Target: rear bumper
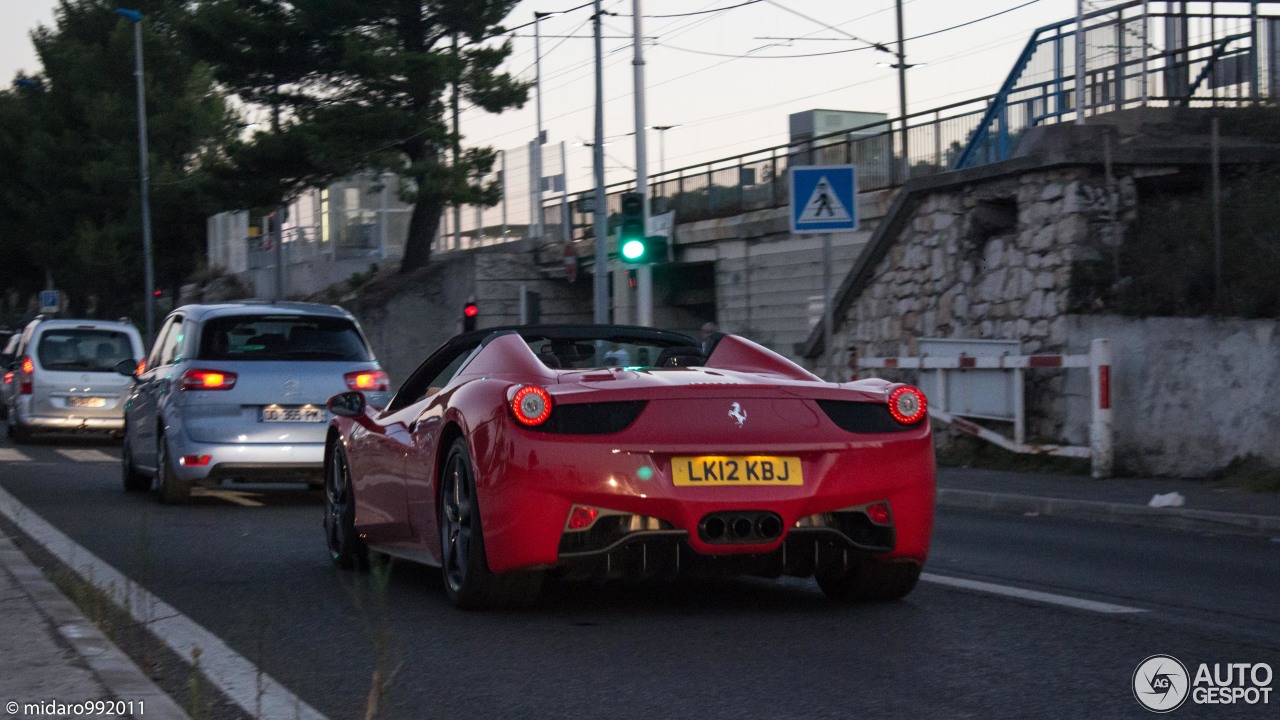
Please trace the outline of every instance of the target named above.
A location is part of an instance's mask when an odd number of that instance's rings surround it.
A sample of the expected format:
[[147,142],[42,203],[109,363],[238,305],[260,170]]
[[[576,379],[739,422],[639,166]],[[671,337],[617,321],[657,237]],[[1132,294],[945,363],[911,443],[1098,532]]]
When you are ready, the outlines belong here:
[[124,429],[124,420],[123,415],[107,417],[83,417],[71,413],[45,414],[33,415],[26,412],[22,405],[18,403],[13,418],[23,425],[31,429],[71,432],[83,431],[96,432],[118,432]]
[[[727,454],[771,454],[800,456],[805,484],[797,487],[675,487],[671,481],[671,455],[698,454],[699,445],[662,453],[599,438],[575,438],[575,442],[525,431],[497,421],[471,435],[478,473],[477,481],[489,566],[494,573],[526,567],[560,568],[571,572],[602,560],[608,565],[625,556],[624,548],[590,548],[595,558],[565,552],[566,521],[574,504],[651,518],[645,529],[669,531],[623,543],[635,548],[643,560],[655,552],[670,559],[680,558],[685,569],[702,562],[725,567],[741,565],[753,573],[812,574],[816,566],[868,556],[925,562],[931,540],[936,494],[934,453],[928,426],[890,436],[870,436],[842,442],[813,442],[784,446],[735,447],[719,442],[714,451]],[[806,527],[810,517],[888,501],[893,519],[890,538],[871,542]],[[767,535],[773,539],[726,544],[707,542],[704,523],[710,516],[727,513],[756,517],[766,514],[777,519],[782,532]],[[799,561],[802,554],[816,562]]]
[[[322,482],[324,443],[276,444],[221,443],[201,443],[185,440],[171,443],[169,448],[174,474],[178,479],[189,482],[212,483],[227,479],[257,482],[304,482],[317,483]],[[185,456],[206,456],[210,458],[205,465],[183,465],[180,460]]]

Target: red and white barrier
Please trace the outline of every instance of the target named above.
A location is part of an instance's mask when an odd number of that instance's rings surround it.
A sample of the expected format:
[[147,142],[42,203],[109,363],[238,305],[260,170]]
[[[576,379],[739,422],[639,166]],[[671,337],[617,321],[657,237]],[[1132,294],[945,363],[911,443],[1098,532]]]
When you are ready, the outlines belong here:
[[[939,398],[929,398],[929,417],[950,425],[960,431],[986,440],[1013,452],[1087,458],[1091,460],[1093,478],[1111,477],[1113,462],[1113,438],[1111,396],[1111,368],[1112,358],[1108,340],[1096,339],[1091,342],[1090,353],[1081,355],[977,356],[940,356],[851,358],[853,367],[864,369],[909,369],[938,371]],[[1090,447],[1025,443],[1023,435],[1024,402],[1022,375],[1027,369],[1090,368],[1091,402]],[[1011,439],[947,411],[946,404],[946,370],[1008,370],[1015,373],[1014,396],[1015,417],[1014,430],[1015,437]]]

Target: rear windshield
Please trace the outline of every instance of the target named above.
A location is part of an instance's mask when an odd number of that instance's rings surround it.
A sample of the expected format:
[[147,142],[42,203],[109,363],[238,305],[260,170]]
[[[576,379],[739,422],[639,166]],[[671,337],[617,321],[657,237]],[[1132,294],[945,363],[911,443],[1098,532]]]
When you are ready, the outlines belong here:
[[280,315],[222,316],[205,321],[197,357],[206,360],[323,360],[368,362],[373,356],[351,321],[347,319]]
[[41,335],[37,347],[36,355],[42,368],[49,370],[111,372],[119,361],[134,359],[130,338],[123,332],[104,329],[69,328],[46,329]]

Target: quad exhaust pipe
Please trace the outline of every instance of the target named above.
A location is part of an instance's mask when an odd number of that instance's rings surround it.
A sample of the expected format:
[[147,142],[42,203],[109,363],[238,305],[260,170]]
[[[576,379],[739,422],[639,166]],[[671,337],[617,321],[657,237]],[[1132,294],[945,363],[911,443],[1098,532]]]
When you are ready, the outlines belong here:
[[769,511],[728,511],[708,514],[698,524],[698,532],[700,539],[710,544],[745,544],[770,542],[777,539],[782,533],[782,520],[777,514]]

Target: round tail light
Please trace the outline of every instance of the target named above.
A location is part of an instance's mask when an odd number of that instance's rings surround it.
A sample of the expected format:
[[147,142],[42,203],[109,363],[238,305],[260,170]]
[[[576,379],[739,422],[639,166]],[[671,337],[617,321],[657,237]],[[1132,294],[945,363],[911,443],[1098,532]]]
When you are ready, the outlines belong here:
[[514,415],[519,422],[527,426],[536,426],[546,421],[551,412],[552,404],[550,396],[543,388],[536,386],[525,386],[517,390],[510,405]]
[[927,412],[927,402],[924,394],[917,388],[910,386],[904,386],[896,389],[890,394],[888,402],[890,413],[897,422],[904,424],[913,424],[923,419]]

